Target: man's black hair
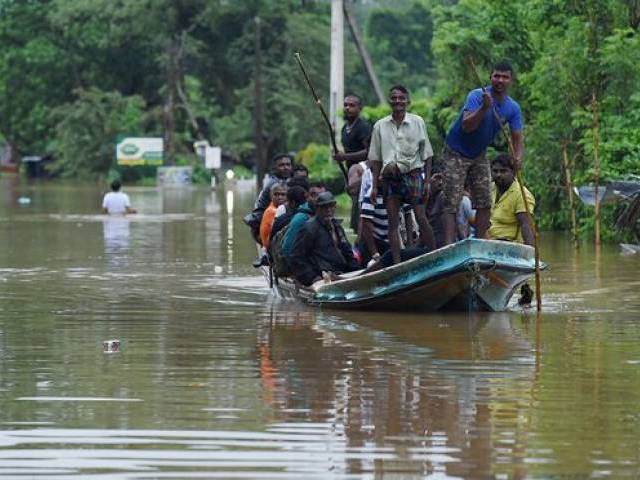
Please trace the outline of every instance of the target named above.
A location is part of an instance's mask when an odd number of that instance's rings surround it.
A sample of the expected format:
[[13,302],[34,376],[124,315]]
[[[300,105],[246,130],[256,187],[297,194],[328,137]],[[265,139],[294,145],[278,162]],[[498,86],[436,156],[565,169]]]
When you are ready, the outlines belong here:
[[298,186],[302,188],[308,192],[310,184],[308,178],[300,176],[297,177],[292,177],[287,180],[287,185],[290,189],[291,188],[295,186]]
[[317,188],[323,188],[326,190],[327,188],[325,183],[321,181],[314,181],[309,183],[310,188],[314,187]]
[[118,191],[121,187],[121,182],[118,180],[114,180],[111,184],[111,189],[114,191]]
[[304,165],[300,163],[296,163],[295,165],[294,163],[292,170],[293,172],[300,171],[306,171],[308,175],[309,171],[308,168]]
[[502,61],[497,62],[493,65],[492,72],[499,71],[505,72],[508,71],[510,72],[512,77],[514,75],[514,71],[512,66],[510,62],[505,60],[500,60]]
[[293,163],[293,159],[290,154],[284,153],[278,153],[272,157],[271,162],[272,165],[275,165],[278,160],[282,158],[288,158],[292,165]]
[[402,85],[398,85],[400,84],[392,86],[389,90],[389,93],[390,95],[393,90],[397,90],[400,91],[409,97],[409,92],[407,88]]
[[296,206],[300,205],[306,201],[307,190],[305,190],[302,186],[294,185],[289,188],[287,192],[287,198],[288,202],[293,202]]
[[352,93],[349,93],[344,96],[345,99],[349,97],[354,98],[356,99],[359,106],[361,106],[363,105],[363,101],[362,97],[356,94]]
[[508,154],[504,153],[500,153],[491,161],[491,165],[495,164],[499,164],[501,166],[514,170],[513,163],[510,156]]

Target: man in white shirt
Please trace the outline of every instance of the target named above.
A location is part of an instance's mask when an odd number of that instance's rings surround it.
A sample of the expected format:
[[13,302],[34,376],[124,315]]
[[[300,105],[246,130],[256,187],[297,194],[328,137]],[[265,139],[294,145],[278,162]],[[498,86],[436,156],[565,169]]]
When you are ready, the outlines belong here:
[[427,135],[425,123],[421,117],[407,112],[407,108],[410,102],[408,90],[399,84],[389,90],[389,103],[392,109],[392,114],[380,120],[374,125],[368,157],[373,175],[373,182],[370,195],[371,201],[375,204],[379,186],[383,189],[383,195],[388,216],[390,248],[394,263],[400,263],[400,242],[398,234],[401,206],[406,203],[412,206],[420,231],[420,244],[431,249],[435,248],[434,235],[425,215],[425,181],[429,180],[433,151]]
[[105,194],[102,204],[102,212],[107,214],[120,215],[127,213],[129,214],[136,213],[135,209],[131,208],[129,198],[127,194],[120,192],[121,184],[119,180],[114,180],[111,184],[112,191]]

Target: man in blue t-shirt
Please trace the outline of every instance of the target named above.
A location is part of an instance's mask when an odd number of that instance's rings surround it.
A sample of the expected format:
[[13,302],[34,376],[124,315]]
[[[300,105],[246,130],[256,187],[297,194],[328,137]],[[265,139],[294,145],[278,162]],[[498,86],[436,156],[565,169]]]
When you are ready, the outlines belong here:
[[491,76],[491,86],[472,90],[468,95],[464,107],[446,136],[446,151],[444,163],[444,193],[443,220],[445,244],[453,243],[456,238],[456,214],[463,192],[465,180],[469,181],[472,204],[476,211],[476,234],[478,238],[485,238],[489,226],[491,203],[490,193],[491,183],[490,165],[485,155],[486,150],[501,129],[501,124],[508,124],[515,150],[514,167],[520,169],[524,152],[523,123],[520,107],[507,93],[513,78],[513,67],[507,62],[501,62],[494,65]]

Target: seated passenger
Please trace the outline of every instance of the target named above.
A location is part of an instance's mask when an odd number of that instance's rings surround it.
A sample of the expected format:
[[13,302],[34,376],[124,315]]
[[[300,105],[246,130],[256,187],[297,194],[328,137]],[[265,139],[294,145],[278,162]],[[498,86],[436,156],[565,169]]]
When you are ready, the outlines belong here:
[[293,166],[293,169],[292,178],[299,177],[308,178],[309,176],[309,172],[308,168],[304,165],[298,163]]
[[290,255],[293,244],[305,222],[313,216],[315,211],[315,202],[317,199],[319,194],[326,191],[325,185],[319,182],[314,182],[310,185],[307,203],[306,202],[298,207],[290,222],[282,243],[282,253],[286,258]]
[[260,225],[264,212],[269,205],[271,200],[270,193],[271,187],[276,183],[284,182],[291,177],[292,161],[291,157],[286,154],[278,154],[272,160],[272,174],[266,177],[263,182],[263,187],[256,200],[253,211],[243,218],[244,223],[250,227],[252,235],[257,242],[260,242],[259,233]]
[[[491,163],[492,175],[494,183],[491,193],[492,204],[491,211],[491,225],[488,232],[489,238],[524,243],[532,246],[534,242],[534,233],[528,220],[525,205],[510,157],[506,154],[500,154]],[[524,188],[531,215],[535,206],[535,199],[528,189]]]
[[[290,189],[295,186],[299,186],[303,188],[305,192],[309,192],[309,182],[307,178],[300,176],[296,177],[292,177],[287,180],[286,184],[289,190]],[[285,214],[289,212],[289,203],[285,202],[284,204],[277,208],[275,217],[276,219]],[[290,212],[292,216],[294,212]]]
[[301,283],[308,286],[323,278],[323,274],[334,275],[359,269],[343,228],[334,217],[336,206],[336,200],[330,192],[323,192],[318,197],[316,203],[316,215],[305,223],[294,243],[291,254],[288,260],[295,278]]
[[457,215],[456,213],[457,236],[457,240],[463,240],[467,238],[475,236],[475,221],[476,211],[472,206],[468,189],[465,187],[461,201],[459,205]]
[[426,205],[426,215],[433,232],[437,249],[445,245],[444,236],[443,213],[443,175],[440,173],[434,173],[429,180],[429,193]]
[[287,193],[287,197],[286,208],[284,212],[281,216],[277,216],[277,214],[271,230],[270,238],[272,239],[279,231],[288,226],[298,208],[307,201],[308,191],[302,187],[297,185],[288,188]]
[[271,202],[263,214],[260,226],[260,239],[261,243],[265,248],[268,247],[270,235],[274,221],[277,208],[286,202],[287,190],[286,184],[282,183],[276,183],[271,188],[270,192]]

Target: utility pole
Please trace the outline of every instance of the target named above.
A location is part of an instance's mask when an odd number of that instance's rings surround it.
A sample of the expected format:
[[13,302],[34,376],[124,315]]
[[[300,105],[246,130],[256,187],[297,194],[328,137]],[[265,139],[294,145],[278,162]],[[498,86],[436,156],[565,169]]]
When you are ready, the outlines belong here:
[[254,140],[256,148],[257,186],[259,192],[267,169],[266,155],[264,137],[264,113],[262,91],[262,61],[261,38],[261,20],[257,15],[254,19],[255,27],[255,55],[254,78],[254,99],[255,103],[254,112],[255,116],[254,129]]
[[331,40],[330,85],[330,122],[335,132],[339,132],[338,117],[338,111],[344,99],[344,31],[343,0],[331,0]]

